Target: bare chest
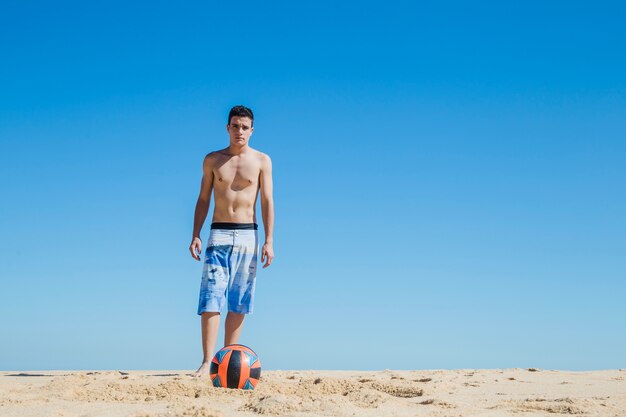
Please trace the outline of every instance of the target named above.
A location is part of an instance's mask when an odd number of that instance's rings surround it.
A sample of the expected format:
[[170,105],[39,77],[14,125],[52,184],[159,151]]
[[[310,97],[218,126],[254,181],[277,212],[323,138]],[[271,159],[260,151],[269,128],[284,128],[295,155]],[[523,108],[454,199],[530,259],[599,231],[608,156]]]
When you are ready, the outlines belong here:
[[253,160],[249,159],[239,159],[233,158],[214,169],[214,187],[217,189],[230,189],[236,191],[241,191],[249,187],[256,188],[258,182],[260,171],[260,164]]

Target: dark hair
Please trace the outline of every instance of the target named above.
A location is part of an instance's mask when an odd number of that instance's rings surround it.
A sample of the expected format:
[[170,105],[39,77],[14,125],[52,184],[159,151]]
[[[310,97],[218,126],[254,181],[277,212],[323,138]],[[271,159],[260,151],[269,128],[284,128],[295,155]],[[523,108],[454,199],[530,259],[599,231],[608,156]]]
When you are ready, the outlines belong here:
[[239,117],[247,117],[251,119],[253,126],[254,120],[254,118],[252,110],[242,105],[239,105],[232,107],[229,113],[228,120],[228,124],[230,124],[231,119],[236,116]]

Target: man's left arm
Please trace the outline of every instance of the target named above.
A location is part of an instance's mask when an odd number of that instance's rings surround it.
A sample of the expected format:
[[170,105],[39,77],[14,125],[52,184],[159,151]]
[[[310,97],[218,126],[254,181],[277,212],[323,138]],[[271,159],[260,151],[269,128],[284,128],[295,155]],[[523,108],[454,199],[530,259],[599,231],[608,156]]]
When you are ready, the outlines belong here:
[[263,268],[268,267],[272,262],[274,257],[273,244],[274,216],[273,188],[272,175],[272,163],[269,156],[263,154],[260,175],[261,203],[262,215],[265,234],[265,242],[262,248],[261,259],[261,263],[265,262]]

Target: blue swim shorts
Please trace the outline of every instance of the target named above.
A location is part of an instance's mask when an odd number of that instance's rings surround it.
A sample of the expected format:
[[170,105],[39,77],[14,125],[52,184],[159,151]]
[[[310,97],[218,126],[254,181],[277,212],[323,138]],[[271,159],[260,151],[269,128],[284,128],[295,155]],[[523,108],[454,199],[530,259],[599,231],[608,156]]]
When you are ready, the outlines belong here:
[[256,278],[258,243],[258,235],[256,224],[227,223],[213,223],[207,244],[200,290],[198,309],[197,313],[200,315],[205,312],[221,312],[228,302],[228,311],[243,314],[252,314]]

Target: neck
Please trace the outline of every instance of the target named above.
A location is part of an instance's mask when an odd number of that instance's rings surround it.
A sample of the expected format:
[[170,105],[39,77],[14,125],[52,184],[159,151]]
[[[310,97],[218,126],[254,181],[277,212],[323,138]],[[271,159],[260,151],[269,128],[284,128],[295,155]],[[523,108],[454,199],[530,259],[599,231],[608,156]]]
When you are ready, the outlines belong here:
[[249,146],[246,145],[240,146],[230,144],[230,146],[226,149],[229,154],[238,155],[248,152]]

